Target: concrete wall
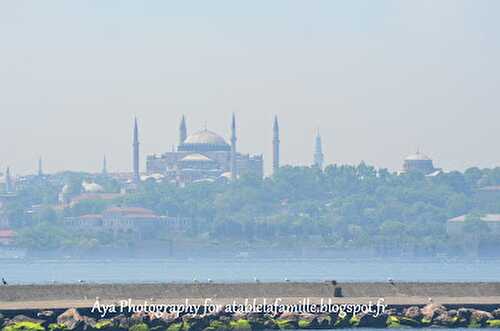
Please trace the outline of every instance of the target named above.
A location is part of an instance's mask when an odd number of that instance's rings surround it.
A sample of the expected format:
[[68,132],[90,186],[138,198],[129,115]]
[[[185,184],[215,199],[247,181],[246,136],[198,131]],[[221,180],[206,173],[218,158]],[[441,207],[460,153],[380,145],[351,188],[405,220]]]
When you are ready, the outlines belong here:
[[335,286],[329,283],[263,283],[207,284],[105,284],[41,285],[0,286],[0,302],[46,301],[55,300],[81,300],[98,297],[103,300],[118,300],[126,298],[140,299],[159,298],[280,298],[295,297],[326,298],[334,296],[335,287],[341,287],[344,297],[415,297],[500,297],[500,282],[497,283],[397,283],[393,285],[386,283],[340,283]]

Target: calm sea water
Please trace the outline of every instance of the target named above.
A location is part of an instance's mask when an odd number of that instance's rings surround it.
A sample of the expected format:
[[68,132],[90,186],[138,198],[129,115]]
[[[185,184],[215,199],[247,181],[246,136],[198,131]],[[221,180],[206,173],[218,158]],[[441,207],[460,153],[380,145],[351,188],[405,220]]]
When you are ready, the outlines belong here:
[[457,261],[437,260],[400,261],[379,259],[375,260],[320,259],[173,259],[66,260],[36,260],[24,259],[22,260],[0,260],[0,277],[4,277],[11,283],[74,283],[80,281],[101,283],[160,282],[191,282],[195,279],[199,281],[206,281],[210,279],[216,282],[252,282],[256,278],[262,281],[282,281],[286,279],[293,281],[321,281],[334,279],[340,281],[385,281],[390,277],[397,281],[500,281],[500,260]]

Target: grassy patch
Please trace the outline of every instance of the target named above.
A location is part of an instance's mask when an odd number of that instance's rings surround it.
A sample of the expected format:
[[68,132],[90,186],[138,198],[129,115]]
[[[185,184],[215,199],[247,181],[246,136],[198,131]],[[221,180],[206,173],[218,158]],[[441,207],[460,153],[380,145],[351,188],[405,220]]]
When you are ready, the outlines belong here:
[[[216,320],[215,320],[211,322],[208,327],[203,330],[206,331],[214,331],[227,330],[229,329],[227,325],[220,321]],[[177,330],[173,330],[174,331],[179,331]],[[172,331],[172,330],[168,330],[168,331]]]
[[231,321],[230,324],[229,323],[231,329],[236,330],[252,330],[250,322],[248,320],[240,319],[241,320]]
[[38,323],[35,323],[27,321],[22,321],[24,322],[18,322],[3,328],[3,331],[45,331],[45,328]]
[[358,327],[360,322],[360,321],[359,317],[358,317],[354,315],[355,316],[352,316],[349,322],[349,324],[353,327]]
[[167,331],[180,331],[182,328],[183,324],[181,323],[174,323],[170,325],[167,329]]
[[311,324],[311,322],[307,320],[299,320],[298,325],[300,329],[306,329],[310,328]]
[[136,324],[129,328],[129,331],[149,331],[149,326],[147,324],[143,323],[138,323],[140,324]]
[[67,329],[66,325],[62,324],[55,323],[51,323],[48,327],[48,330],[51,331],[63,331],[67,330]]
[[101,330],[112,327],[112,322],[109,320],[102,320],[98,322],[97,322],[94,329]]
[[500,328],[500,320],[496,319],[498,320],[490,320],[486,322],[487,326],[493,328]]
[[294,329],[294,324],[287,320],[276,320],[275,322],[279,329]]

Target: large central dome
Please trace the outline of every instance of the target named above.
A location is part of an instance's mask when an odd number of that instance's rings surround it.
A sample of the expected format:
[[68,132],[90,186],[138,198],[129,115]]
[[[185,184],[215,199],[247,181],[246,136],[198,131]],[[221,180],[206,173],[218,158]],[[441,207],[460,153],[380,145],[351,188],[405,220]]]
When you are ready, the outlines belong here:
[[225,151],[230,150],[230,146],[225,140],[225,139],[216,133],[205,129],[194,133],[188,136],[185,140],[179,147],[179,151],[218,151],[216,150]]
[[188,136],[184,142],[184,144],[199,144],[222,145],[228,145],[224,139],[224,138],[219,135],[218,134],[208,130],[202,130]]

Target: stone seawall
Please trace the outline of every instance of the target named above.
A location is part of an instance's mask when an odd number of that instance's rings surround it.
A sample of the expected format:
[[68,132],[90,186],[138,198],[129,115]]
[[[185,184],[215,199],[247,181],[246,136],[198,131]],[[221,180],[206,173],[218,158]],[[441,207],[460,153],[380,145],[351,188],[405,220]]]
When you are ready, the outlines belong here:
[[[119,284],[25,285],[0,287],[0,330],[6,331],[185,331],[315,329],[329,329],[363,327],[377,328],[414,327],[469,327],[473,328],[500,327],[500,283],[290,283],[219,284]],[[242,305],[231,305],[235,302]]]
[[152,298],[161,299],[232,298],[328,298],[336,297],[353,298],[378,298],[382,297],[399,298],[410,298],[414,297],[429,298],[474,298],[478,299],[500,297],[500,282],[478,283],[356,283],[302,283],[288,282],[286,283],[236,283],[214,284],[205,283],[187,284],[177,283],[155,284],[105,284],[17,285],[0,287],[0,302],[53,301],[66,301],[87,299],[99,297],[103,300],[117,300],[129,298],[138,299],[147,299]]

